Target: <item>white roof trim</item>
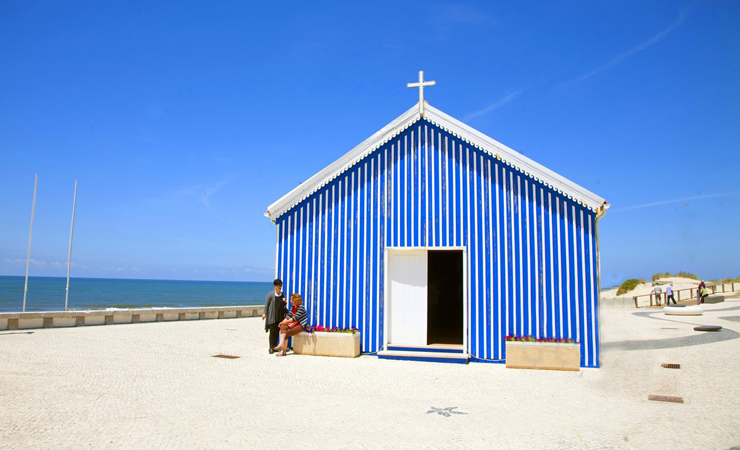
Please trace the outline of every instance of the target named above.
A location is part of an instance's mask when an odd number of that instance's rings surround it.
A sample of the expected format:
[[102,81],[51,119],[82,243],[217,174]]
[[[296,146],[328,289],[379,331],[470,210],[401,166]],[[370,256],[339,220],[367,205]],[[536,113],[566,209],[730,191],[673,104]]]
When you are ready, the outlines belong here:
[[[476,147],[490,154],[510,166],[539,181],[592,210],[599,212],[606,202],[600,197],[480,132],[427,104],[425,108],[424,119]],[[413,107],[331,164],[310,178],[268,207],[265,216],[274,220],[343,173],[365,157],[398,135],[420,119],[419,107],[415,104]]]
[[512,149],[431,106],[427,104],[425,119],[482,150],[549,187],[550,187],[594,211],[598,211],[606,202],[603,198],[595,194]]

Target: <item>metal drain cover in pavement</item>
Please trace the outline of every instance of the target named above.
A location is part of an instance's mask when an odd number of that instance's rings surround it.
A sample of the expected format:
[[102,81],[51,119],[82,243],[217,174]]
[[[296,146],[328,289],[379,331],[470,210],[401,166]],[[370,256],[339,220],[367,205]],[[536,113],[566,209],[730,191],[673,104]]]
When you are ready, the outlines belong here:
[[708,331],[710,332],[719,331],[723,328],[721,326],[705,325],[703,326],[699,326],[692,328],[696,331]]
[[647,400],[654,401],[670,402],[679,403],[684,403],[684,401],[682,397],[669,396],[659,395],[649,395]]
[[217,358],[232,359],[236,359],[240,358],[239,356],[220,354],[216,354],[218,355],[214,355],[211,357]]
[[666,363],[664,363],[660,365],[662,368],[673,369],[679,369],[681,368],[680,364]]

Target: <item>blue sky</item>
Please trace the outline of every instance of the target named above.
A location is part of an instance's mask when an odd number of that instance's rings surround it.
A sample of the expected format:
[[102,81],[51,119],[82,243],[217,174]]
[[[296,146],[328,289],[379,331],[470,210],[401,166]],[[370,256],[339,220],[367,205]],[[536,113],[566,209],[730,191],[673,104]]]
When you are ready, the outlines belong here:
[[30,275],[65,276],[74,180],[79,180],[72,277],[98,277],[269,281],[274,271],[274,226],[263,215],[266,207],[415,104],[419,93],[406,87],[421,71],[438,85],[424,90],[429,103],[607,199],[612,205],[601,225],[602,285],[609,286],[631,277],[650,277],[654,272],[688,270],[707,278],[740,276],[740,159],[740,3],[699,1],[603,2],[316,2],[44,2],[4,1],[0,5],[0,275],[24,274],[35,172],[39,175]]

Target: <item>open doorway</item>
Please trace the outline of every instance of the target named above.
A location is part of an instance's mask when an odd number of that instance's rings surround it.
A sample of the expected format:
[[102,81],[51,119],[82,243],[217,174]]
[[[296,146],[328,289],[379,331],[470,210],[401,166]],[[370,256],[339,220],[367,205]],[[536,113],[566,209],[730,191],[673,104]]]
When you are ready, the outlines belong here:
[[429,250],[428,255],[427,326],[427,344],[463,345],[464,324],[463,265],[463,252],[458,250]]

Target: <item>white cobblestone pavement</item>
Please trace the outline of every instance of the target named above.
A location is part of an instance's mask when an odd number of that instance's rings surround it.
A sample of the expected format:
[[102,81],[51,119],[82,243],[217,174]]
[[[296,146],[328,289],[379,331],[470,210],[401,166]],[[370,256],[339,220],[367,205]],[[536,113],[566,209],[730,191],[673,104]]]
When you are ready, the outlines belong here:
[[[258,318],[7,331],[0,332],[0,449],[143,448],[147,449],[320,447],[327,448],[480,448],[533,449],[569,448],[680,449],[725,449],[740,445],[740,300],[706,306],[702,317],[665,316],[658,309],[602,308],[602,368],[568,372],[506,369],[504,365],[474,363],[462,365],[380,360],[373,356],[350,359],[290,355],[281,359],[267,353],[267,337]],[[648,394],[683,396],[685,404],[647,401]],[[696,324],[717,324],[725,328],[717,334],[692,331]],[[426,413],[432,408],[454,408],[463,414],[444,415]],[[661,363],[681,363],[680,370],[661,368]],[[239,359],[212,358],[216,354],[238,355]]]

